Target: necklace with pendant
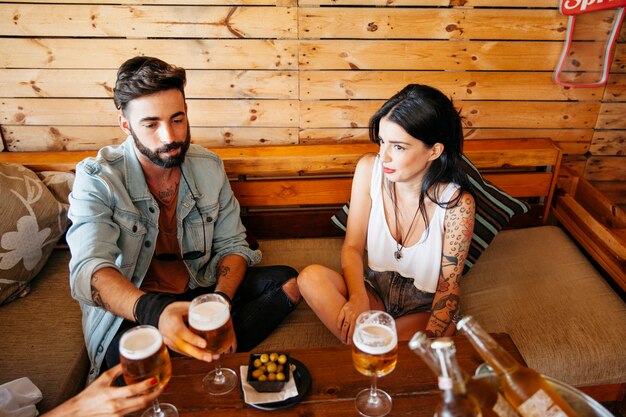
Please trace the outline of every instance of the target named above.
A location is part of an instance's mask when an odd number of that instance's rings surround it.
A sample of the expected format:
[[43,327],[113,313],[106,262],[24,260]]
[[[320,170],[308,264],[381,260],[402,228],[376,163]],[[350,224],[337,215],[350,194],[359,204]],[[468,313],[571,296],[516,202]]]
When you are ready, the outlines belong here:
[[[398,227],[398,209],[395,196],[395,182],[393,185],[393,195],[392,200],[394,207],[394,211],[396,231],[398,235],[398,241],[396,241],[396,245],[397,249],[394,253],[394,257],[398,262],[403,256],[402,251],[404,248],[403,238]],[[419,205],[407,231],[406,235],[407,239],[410,235],[410,234],[416,219],[419,212]]]

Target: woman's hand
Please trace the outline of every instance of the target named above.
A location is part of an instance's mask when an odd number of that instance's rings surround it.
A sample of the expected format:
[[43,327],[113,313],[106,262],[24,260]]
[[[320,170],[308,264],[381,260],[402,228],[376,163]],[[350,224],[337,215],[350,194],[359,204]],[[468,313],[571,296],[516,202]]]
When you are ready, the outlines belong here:
[[121,387],[113,386],[115,379],[122,375],[122,368],[119,364],[100,375],[91,385],[77,395],[41,417],[79,416],[84,417],[109,416],[121,417],[132,412],[148,408],[154,399],[160,395],[164,388],[155,389],[157,382],[156,378],[147,380],[134,384]]
[[340,334],[340,340],[345,344],[351,343],[356,320],[359,315],[370,308],[369,301],[367,294],[363,296],[351,296],[340,311],[337,320],[337,327]]

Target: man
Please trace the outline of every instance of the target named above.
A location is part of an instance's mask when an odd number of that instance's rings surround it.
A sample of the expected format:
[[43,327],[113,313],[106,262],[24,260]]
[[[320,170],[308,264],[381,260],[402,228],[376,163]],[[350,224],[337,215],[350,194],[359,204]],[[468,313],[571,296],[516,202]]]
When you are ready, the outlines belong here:
[[124,63],[118,71],[114,95],[119,124],[128,137],[122,145],[103,147],[96,158],[89,158],[78,164],[74,186],[70,198],[69,218],[73,221],[66,237],[71,250],[70,281],[73,297],[80,302],[83,313],[83,329],[91,363],[90,382],[103,370],[113,367],[119,360],[119,339],[124,331],[138,324],[150,324],[158,327],[170,349],[209,362],[213,358],[204,350],[206,342],[187,328],[184,320],[191,298],[209,292],[221,293],[230,303],[236,338],[230,350],[250,350],[268,335],[296,305],[300,298],[296,280],[297,272],[289,267],[251,267],[262,259],[260,252],[250,248],[245,239],[245,229],[241,223],[239,205],[232,192],[221,160],[213,153],[191,143],[184,91],[186,80],[185,70],[151,57],[135,57]]

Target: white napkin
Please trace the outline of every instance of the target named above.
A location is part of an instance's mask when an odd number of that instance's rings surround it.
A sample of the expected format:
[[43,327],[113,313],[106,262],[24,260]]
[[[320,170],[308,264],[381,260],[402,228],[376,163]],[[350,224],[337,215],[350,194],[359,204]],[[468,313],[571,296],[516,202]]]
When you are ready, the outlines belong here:
[[8,382],[0,386],[0,417],[34,417],[39,414],[35,406],[43,397],[41,392],[32,382],[29,378],[24,377],[13,381]]
[[244,395],[244,401],[249,404],[262,404],[282,401],[294,397],[298,395],[298,391],[292,373],[288,382],[284,385],[282,390],[278,392],[257,392],[246,380],[248,366],[242,365],[240,368],[241,381]]

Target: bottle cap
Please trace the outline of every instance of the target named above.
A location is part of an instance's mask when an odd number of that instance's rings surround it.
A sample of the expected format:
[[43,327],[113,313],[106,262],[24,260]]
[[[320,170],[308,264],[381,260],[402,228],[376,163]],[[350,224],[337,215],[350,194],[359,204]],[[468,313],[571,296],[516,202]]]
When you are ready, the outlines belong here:
[[431,348],[436,350],[441,349],[447,349],[454,346],[454,343],[452,339],[447,337],[445,338],[439,338],[431,342]]
[[409,347],[412,351],[413,350],[419,349],[423,342],[424,343],[428,338],[428,336],[423,332],[419,331],[414,334],[414,335],[409,342]]
[[456,325],[458,329],[462,330],[468,321],[472,319],[472,316],[466,316],[461,319],[461,321],[460,319]]

